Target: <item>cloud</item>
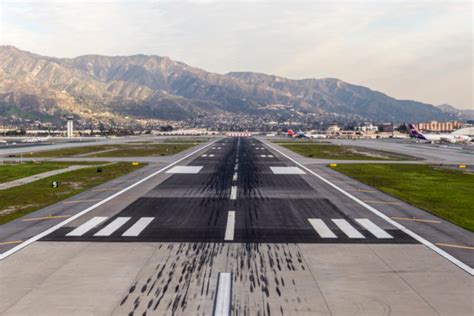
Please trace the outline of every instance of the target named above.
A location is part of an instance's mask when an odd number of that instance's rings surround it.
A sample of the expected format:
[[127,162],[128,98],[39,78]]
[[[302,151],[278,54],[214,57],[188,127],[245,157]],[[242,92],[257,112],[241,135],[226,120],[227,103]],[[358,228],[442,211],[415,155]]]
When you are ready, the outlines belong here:
[[349,1],[341,2],[311,1],[289,2],[260,1],[256,2],[212,1],[93,1],[77,1],[69,2],[36,0],[32,2],[14,1],[1,1],[0,42],[41,54],[62,57],[71,57],[84,54],[125,55],[141,53],[167,56],[204,69],[221,73],[246,70],[269,73],[294,78],[321,77],[334,77],[354,83],[368,86],[399,98],[408,98],[436,104],[447,102],[460,107],[472,107],[472,4],[468,2],[443,3],[430,1],[404,2],[397,1],[371,2]]

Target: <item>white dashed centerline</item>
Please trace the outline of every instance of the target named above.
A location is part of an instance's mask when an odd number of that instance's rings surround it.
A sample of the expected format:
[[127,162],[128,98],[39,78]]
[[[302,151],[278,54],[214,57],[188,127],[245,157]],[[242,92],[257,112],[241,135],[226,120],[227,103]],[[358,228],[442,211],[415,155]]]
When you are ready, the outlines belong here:
[[224,240],[229,241],[230,241],[234,240],[234,236],[235,218],[235,211],[229,211],[228,214],[227,222]]
[[237,196],[237,186],[232,186],[231,189],[230,200],[236,200]]

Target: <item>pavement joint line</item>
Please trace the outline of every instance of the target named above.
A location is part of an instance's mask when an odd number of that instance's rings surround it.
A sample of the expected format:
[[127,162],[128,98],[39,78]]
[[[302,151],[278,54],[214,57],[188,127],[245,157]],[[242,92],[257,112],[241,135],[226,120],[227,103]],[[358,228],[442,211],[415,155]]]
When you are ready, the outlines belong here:
[[84,215],[115,198],[135,187],[159,174],[186,159],[198,153],[204,149],[209,147],[216,143],[219,139],[214,141],[197,149],[173,162],[169,164],[155,172],[138,181],[106,198],[101,201],[70,217],[62,222],[57,224],[38,234],[33,236],[14,247],[0,254],[0,260],[2,260],[22,249],[26,247],[32,243],[46,236],[69,223]]
[[461,249],[474,250],[474,247],[472,246],[455,245],[453,244],[437,243],[436,244],[436,245],[444,247],[458,248]]
[[49,216],[33,218],[27,218],[20,220],[23,221],[36,221],[43,220],[54,219],[67,218],[71,216],[72,215],[58,215],[54,216]]
[[399,202],[383,201],[368,200],[364,200],[363,202],[375,204],[381,204],[396,205],[400,205],[403,203]]
[[22,240],[18,240],[14,241],[10,241],[4,242],[0,242],[0,245],[6,245],[15,244],[19,244],[23,242]]
[[400,220],[410,221],[425,222],[430,223],[434,223],[438,224],[443,222],[442,221],[434,220],[421,219],[417,218],[401,217],[390,217],[393,219]]
[[82,200],[76,200],[68,201],[64,201],[63,204],[72,204],[77,203],[90,202],[99,201],[103,199],[84,199]]
[[97,189],[93,190],[93,192],[97,192],[106,191],[119,190],[123,188],[103,188],[101,189]]
[[230,316],[231,312],[232,283],[232,274],[227,272],[220,272],[218,275],[216,294],[215,302],[214,303],[213,316]]
[[382,213],[382,212],[366,203],[338,186],[312,170],[300,163],[294,159],[273,146],[273,145],[268,144],[266,145],[291,161],[307,171],[322,181],[357,203],[381,218],[385,220],[392,225],[405,233],[451,262],[469,274],[474,276],[474,269],[469,266],[463,262],[437,246],[423,237],[414,232]]
[[229,241],[230,241],[234,240],[235,222],[235,211],[229,211],[228,214],[224,240]]

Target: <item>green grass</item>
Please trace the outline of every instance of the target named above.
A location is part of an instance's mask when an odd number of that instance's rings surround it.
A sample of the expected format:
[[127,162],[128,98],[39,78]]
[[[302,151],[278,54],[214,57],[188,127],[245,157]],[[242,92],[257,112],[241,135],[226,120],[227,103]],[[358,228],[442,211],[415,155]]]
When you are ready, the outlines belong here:
[[333,168],[346,175],[403,200],[410,204],[427,211],[471,231],[474,231],[474,175],[458,170],[436,168],[430,165],[362,164],[344,164]]
[[42,173],[54,170],[66,168],[71,165],[86,164],[94,164],[96,163],[78,162],[26,162],[21,164],[8,164],[0,165],[0,183],[7,182]]
[[[24,157],[70,157],[80,155],[84,155],[87,157],[134,157],[157,156],[164,156],[173,155],[196,145],[198,143],[178,143],[174,144],[166,143],[136,143],[134,144],[100,145],[95,146],[75,147],[42,152],[38,152],[24,155]],[[100,152],[108,150],[107,152]]]
[[[95,168],[89,168],[72,171],[36,181],[32,183],[0,191],[0,225],[23,216],[39,209],[55,203],[93,187],[128,173],[141,167],[143,165],[133,166],[129,163],[117,163],[102,167],[102,172],[98,173]],[[51,181],[58,181],[61,183],[59,188],[51,188]]]
[[317,144],[308,142],[302,143],[296,143],[276,142],[281,146],[286,148],[306,157],[324,159],[349,160],[407,160],[412,157],[391,153],[379,151],[363,148],[329,144]]

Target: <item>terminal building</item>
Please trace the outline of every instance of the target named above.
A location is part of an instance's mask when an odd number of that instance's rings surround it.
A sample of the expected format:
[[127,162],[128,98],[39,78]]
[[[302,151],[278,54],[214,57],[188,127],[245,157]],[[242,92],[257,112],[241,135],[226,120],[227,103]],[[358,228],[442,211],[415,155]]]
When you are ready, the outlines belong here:
[[461,122],[456,121],[450,122],[444,122],[430,121],[432,122],[422,123],[418,123],[414,124],[417,129],[421,131],[430,132],[451,132],[461,128],[465,125]]

